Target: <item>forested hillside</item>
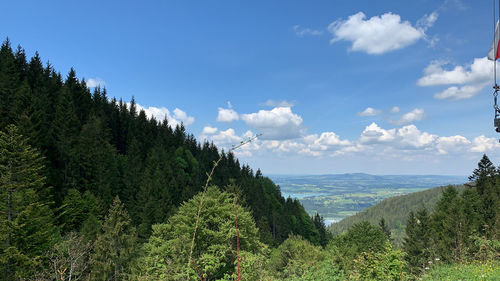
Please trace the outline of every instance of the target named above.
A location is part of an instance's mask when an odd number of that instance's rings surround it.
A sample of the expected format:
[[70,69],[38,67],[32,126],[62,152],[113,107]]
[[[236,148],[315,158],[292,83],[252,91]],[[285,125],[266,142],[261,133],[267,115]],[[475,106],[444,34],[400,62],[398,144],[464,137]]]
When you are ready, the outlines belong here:
[[[332,234],[336,235],[346,231],[354,225],[363,221],[367,221],[377,226],[383,218],[386,226],[392,233],[392,237],[397,245],[401,245],[404,237],[404,229],[410,212],[416,212],[420,209],[425,208],[432,211],[436,203],[439,199],[443,191],[446,187],[442,186],[422,191],[398,196],[386,199],[377,204],[366,209],[329,226],[328,229]],[[456,186],[458,191],[462,191],[466,186]]]
[[[13,276],[18,273],[14,268],[15,261],[41,256],[57,239],[51,240],[46,237],[63,237],[72,232],[82,232],[95,237],[114,201],[118,198],[122,202],[140,243],[146,241],[152,233],[152,225],[166,222],[177,211],[181,204],[200,192],[215,161],[220,160],[209,183],[224,192],[230,186],[230,192],[238,195],[239,203],[247,208],[258,227],[261,240],[270,245],[279,245],[291,232],[319,245],[321,227],[304,210],[299,201],[283,198],[278,187],[258,170],[254,172],[249,166],[240,164],[233,154],[221,151],[211,143],[200,143],[181,126],[171,127],[167,120],[148,119],[143,111],[138,112],[133,99],[128,107],[124,101],[111,98],[105,89],[89,89],[83,79],[79,79],[73,69],[66,75],[62,75],[49,64],[44,64],[38,54],[28,59],[20,46],[14,52],[8,39],[0,47],[0,130],[2,134],[2,161],[11,161],[14,157],[21,157],[17,151],[28,150],[21,160],[37,165],[29,176],[34,182],[22,182],[21,175],[2,162],[2,186],[18,179],[11,189],[1,187],[1,236],[7,243],[0,244],[1,268],[10,268],[6,276]],[[24,207],[43,205],[45,209],[38,208],[32,219],[45,226],[43,239],[27,229],[18,229],[17,235],[12,233],[12,223],[21,218]],[[25,241],[32,241],[32,245],[23,249]]]

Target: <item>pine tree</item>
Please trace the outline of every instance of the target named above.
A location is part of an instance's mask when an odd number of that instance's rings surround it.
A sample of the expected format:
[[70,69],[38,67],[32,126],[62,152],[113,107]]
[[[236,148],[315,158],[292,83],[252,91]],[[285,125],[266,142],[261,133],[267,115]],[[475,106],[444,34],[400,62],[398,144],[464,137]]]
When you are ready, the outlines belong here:
[[43,260],[44,254],[58,238],[58,232],[54,225],[53,214],[48,205],[48,198],[42,197],[48,193],[44,192],[45,184],[45,178],[42,174],[44,168],[42,164],[43,159],[38,151],[27,144],[27,139],[20,135],[15,125],[8,125],[5,132],[0,132],[0,235],[1,240],[6,242],[0,245],[0,265],[5,271],[6,280],[29,276],[37,265],[39,259]]
[[315,227],[319,234],[319,244],[324,248],[325,248],[331,238],[331,234],[326,230],[326,228],[323,217],[316,213],[313,220],[314,224]]
[[115,197],[103,224],[102,229],[102,233],[99,234],[95,243],[94,249],[92,271],[92,280],[126,280],[130,272],[131,262],[134,256],[134,249],[137,241],[135,228],[132,224],[129,216],[119,198]]
[[426,209],[424,208],[419,210],[416,215],[411,211],[406,226],[406,237],[403,243],[403,249],[406,253],[406,260],[410,272],[414,274],[421,274],[431,258],[431,247],[432,239],[431,241],[432,231],[430,221],[430,217]]
[[478,166],[473,172],[473,174],[467,178],[471,181],[475,181],[481,179],[481,178],[493,175],[495,171],[495,168],[493,164],[490,160],[486,155],[487,154],[483,154],[482,159],[479,161]]
[[386,222],[384,218],[381,218],[379,222],[379,226],[382,231],[384,232],[390,242],[392,240],[391,236],[391,232],[386,223]]
[[463,258],[464,250],[464,237],[465,221],[463,215],[463,202],[455,187],[449,186],[444,190],[441,198],[437,203],[431,218],[432,227],[434,231],[434,241],[436,253],[443,261],[458,261]]

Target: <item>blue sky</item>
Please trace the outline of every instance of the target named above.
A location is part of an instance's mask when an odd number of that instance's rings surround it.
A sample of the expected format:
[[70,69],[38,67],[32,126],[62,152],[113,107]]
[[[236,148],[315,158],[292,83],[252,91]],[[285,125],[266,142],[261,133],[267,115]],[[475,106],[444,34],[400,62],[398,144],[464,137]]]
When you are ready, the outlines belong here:
[[226,148],[260,132],[262,137],[236,152],[241,162],[263,170],[264,174],[311,174],[357,172],[381,174],[434,174],[469,175],[484,152],[496,163],[500,163],[500,145],[493,127],[492,78],[493,63],[485,58],[492,40],[492,1],[443,0],[387,1],[38,1],[4,1],[0,13],[0,38],[9,37],[13,45],[20,44],[31,56],[37,50],[43,58],[64,74],[72,67],[92,86],[99,84],[106,87],[110,95],[128,101],[133,97],[151,115],[170,118],[171,123],[185,122],[188,131],[201,140],[206,139]]

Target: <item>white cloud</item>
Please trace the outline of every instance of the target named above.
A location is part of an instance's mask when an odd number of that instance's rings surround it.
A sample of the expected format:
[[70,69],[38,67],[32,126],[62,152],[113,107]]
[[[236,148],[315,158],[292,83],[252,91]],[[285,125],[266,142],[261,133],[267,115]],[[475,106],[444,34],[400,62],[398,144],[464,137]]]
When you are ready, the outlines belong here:
[[86,84],[89,89],[90,88],[101,87],[101,88],[105,86],[105,84],[106,84],[104,80],[100,78],[91,78],[86,81]]
[[395,128],[387,130],[380,127],[375,123],[371,123],[362,133],[359,140],[361,144],[383,144],[389,147],[405,149],[410,149],[421,148],[430,144],[438,137],[425,132],[423,133],[418,130],[416,126],[410,125],[397,129]]
[[434,143],[437,138],[437,135],[430,134],[426,132],[422,132],[414,125],[409,125],[401,128],[397,130],[397,134],[399,143],[397,144],[402,148],[406,149],[410,149],[421,148],[430,146]]
[[389,12],[380,16],[376,16],[366,19],[366,15],[362,11],[350,16],[346,20],[339,19],[333,22],[329,25],[328,29],[333,35],[332,43],[342,40],[352,42],[351,50],[364,52],[377,55],[403,48],[414,43],[420,39],[425,38],[425,30],[432,25],[437,17],[434,13],[422,20],[422,25],[419,27],[414,27],[409,21],[402,21],[400,16]]
[[[453,157],[448,159],[459,157],[477,158],[482,153],[497,151],[500,147],[496,139],[483,136],[476,137],[472,141],[463,136],[458,135],[450,136],[441,136],[420,130],[414,125],[408,125],[396,128],[385,129],[374,123],[370,123],[363,131],[358,139],[350,140],[342,138],[334,132],[323,132],[316,134],[312,134],[293,139],[265,139],[257,138],[233,152],[239,157],[259,157],[273,155],[277,157],[311,157],[315,158],[357,156],[366,159],[397,159],[405,162],[420,161],[425,161],[432,159],[439,161],[439,157]],[[220,130],[214,127],[204,127],[199,139],[213,142],[219,147],[226,151],[255,135],[252,131],[247,131],[242,134],[237,133],[234,129]]]
[[248,125],[262,133],[262,139],[271,139],[280,140],[297,138],[301,136],[306,132],[302,125],[303,120],[300,116],[292,112],[291,107],[276,107],[271,110],[260,110],[256,113],[246,114],[241,114],[241,119]]
[[360,116],[375,116],[380,114],[381,112],[381,110],[376,109],[369,107],[368,107],[362,112],[358,112],[357,115]]
[[447,154],[450,152],[459,152],[466,151],[466,147],[470,145],[471,143],[469,140],[462,136],[456,135],[457,136],[444,137],[440,137],[437,139],[437,143],[436,147],[438,151],[438,154]]
[[444,68],[448,63],[444,61],[432,61],[424,70],[424,76],[417,81],[417,85],[422,86],[433,86],[446,85],[451,86],[433,96],[437,99],[444,99],[457,100],[470,98],[476,95],[488,85],[493,73],[493,63],[485,57],[481,58],[475,58],[472,64],[463,66],[459,65],[453,68],[448,70]]
[[493,138],[488,138],[483,135],[474,138],[473,142],[473,146],[471,149],[472,152],[476,152],[483,153],[489,151],[498,150],[500,147],[500,145],[497,139]]
[[347,140],[341,140],[337,134],[333,132],[322,132],[318,138],[318,134],[308,135],[301,140],[308,145],[308,149],[315,151],[319,151],[334,150],[338,149],[340,147],[351,145],[351,142]]
[[205,126],[202,131],[202,135],[211,135],[215,134],[218,130],[218,128],[207,126]]
[[237,144],[242,140],[242,138],[236,135],[234,129],[231,128],[224,131],[220,131],[219,134],[212,136],[212,140],[218,145]]
[[[164,107],[159,107],[161,108],[151,106],[146,108],[140,105],[141,104],[136,104],[137,111],[139,112],[142,110],[144,110],[147,117],[150,118],[154,118],[159,121],[163,121],[165,118],[168,120],[168,124],[173,128],[182,123],[186,126],[193,124],[196,118],[187,115],[187,113],[183,111],[178,108],[175,108],[172,116],[168,109]],[[127,107],[130,108],[130,103],[127,103]]]
[[420,108],[415,108],[415,109],[405,114],[399,119],[395,121],[390,121],[391,123],[399,125],[408,124],[416,121],[420,121],[426,117],[424,110]]
[[456,100],[472,98],[474,96],[487,86],[487,82],[483,84],[475,85],[468,85],[460,87],[453,86],[448,88],[441,92],[434,95],[434,98],[439,99],[445,99]]
[[378,143],[391,142],[395,139],[396,135],[395,129],[387,130],[381,128],[375,123],[371,123],[370,125],[366,127],[362,133],[360,138],[360,142],[364,144],[369,144]]
[[239,116],[237,112],[232,109],[226,109],[218,107],[218,115],[216,121],[220,122],[224,122],[229,123],[233,121],[239,120]]
[[262,105],[273,107],[293,107],[295,104],[296,103],[284,100],[277,101],[269,99],[264,103]]
[[216,121],[221,122],[231,123],[233,121],[239,120],[239,116],[237,112],[236,111],[232,109],[232,105],[230,101],[227,102],[228,108],[226,109],[218,107],[218,115]]
[[398,106],[394,106],[390,111],[392,113],[399,113],[400,112],[400,108]]
[[323,31],[311,29],[312,28],[305,28],[298,26],[300,25],[296,25],[292,27],[298,37],[302,37],[306,35],[308,35],[317,36],[322,35]]

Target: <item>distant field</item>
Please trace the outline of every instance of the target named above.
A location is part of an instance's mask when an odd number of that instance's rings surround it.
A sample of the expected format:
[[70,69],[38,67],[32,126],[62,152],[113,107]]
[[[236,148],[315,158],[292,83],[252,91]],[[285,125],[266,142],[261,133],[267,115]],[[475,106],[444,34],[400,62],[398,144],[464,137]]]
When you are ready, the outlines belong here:
[[274,175],[268,176],[279,186],[284,197],[298,198],[310,214],[320,213],[325,219],[328,224],[354,214],[387,198],[419,191],[434,187],[452,184],[461,184],[466,182],[466,177],[456,176],[412,175],[373,175],[358,173],[354,174],[322,175],[298,176],[292,176]]

